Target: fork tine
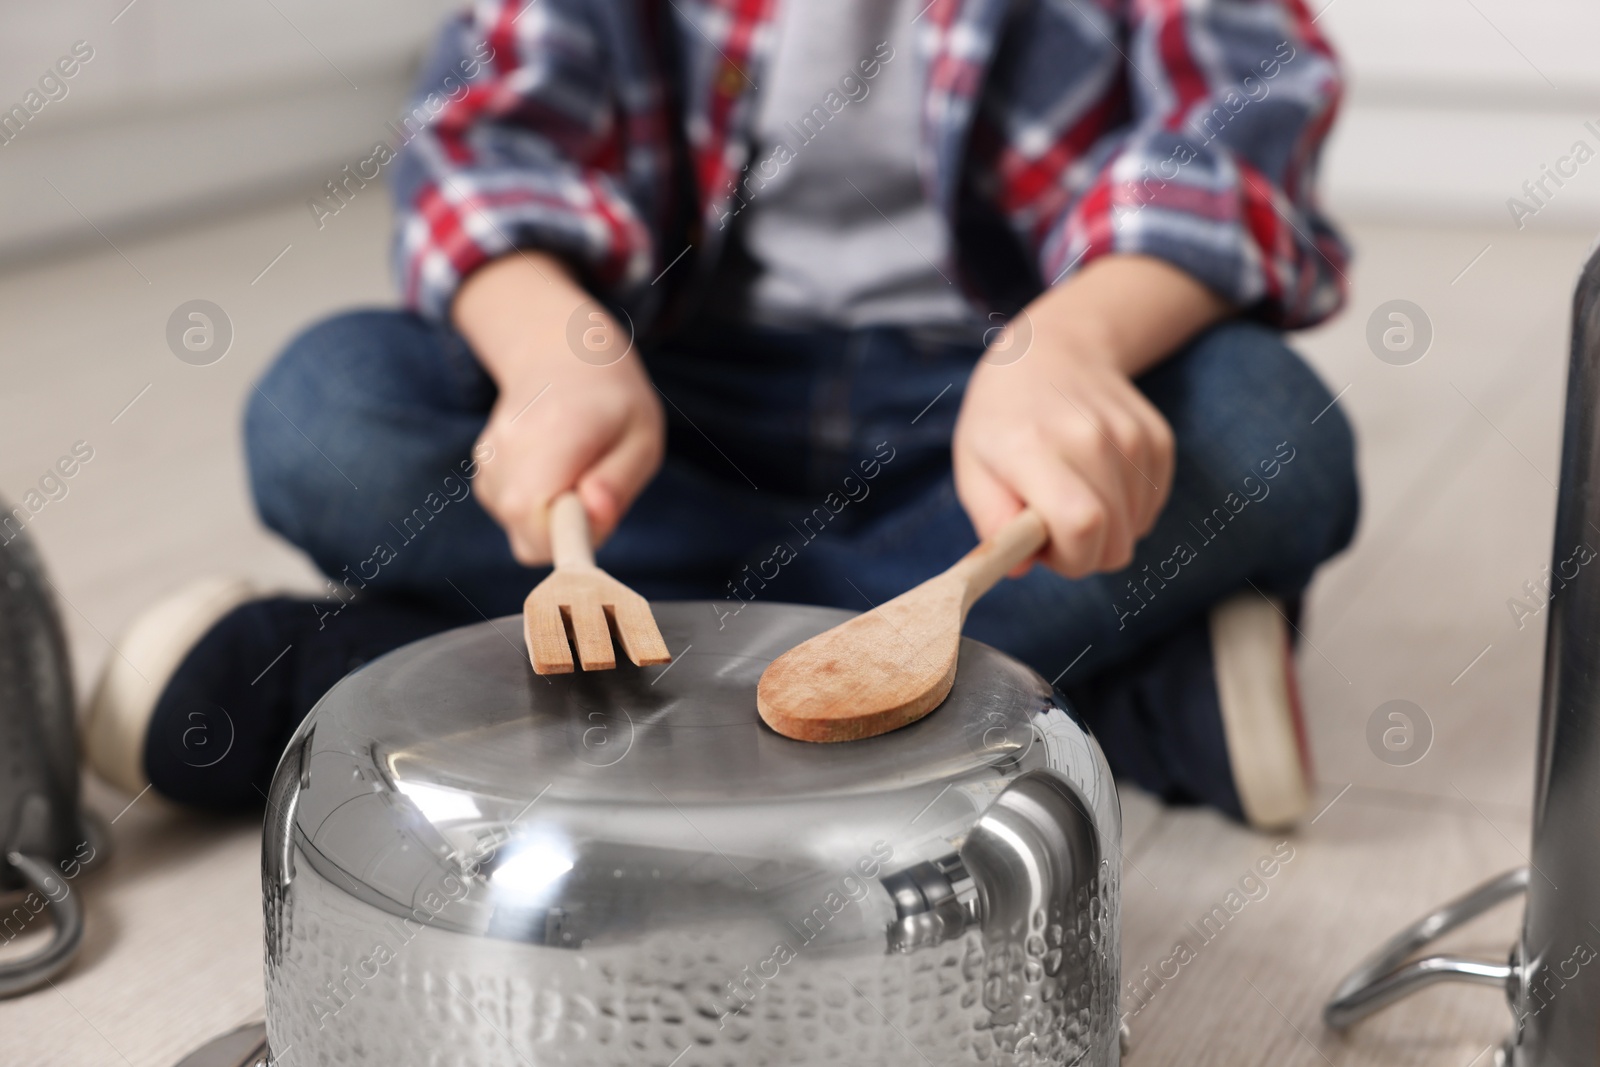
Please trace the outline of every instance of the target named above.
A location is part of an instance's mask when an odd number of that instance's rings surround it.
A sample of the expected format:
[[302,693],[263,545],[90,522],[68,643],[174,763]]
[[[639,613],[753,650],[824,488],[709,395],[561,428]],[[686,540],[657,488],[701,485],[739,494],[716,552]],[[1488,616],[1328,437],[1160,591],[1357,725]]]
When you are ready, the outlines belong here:
[[592,597],[579,597],[564,608],[579,661],[584,671],[615,669],[616,661],[606,614],[599,601]]
[[561,611],[557,605],[530,595],[524,608],[525,639],[535,673],[542,675],[570,673],[574,671],[574,664]]
[[628,658],[638,666],[670,663],[672,657],[665,644],[647,601],[637,596],[631,598],[619,597],[617,603],[610,608],[611,616],[616,625],[616,633]]

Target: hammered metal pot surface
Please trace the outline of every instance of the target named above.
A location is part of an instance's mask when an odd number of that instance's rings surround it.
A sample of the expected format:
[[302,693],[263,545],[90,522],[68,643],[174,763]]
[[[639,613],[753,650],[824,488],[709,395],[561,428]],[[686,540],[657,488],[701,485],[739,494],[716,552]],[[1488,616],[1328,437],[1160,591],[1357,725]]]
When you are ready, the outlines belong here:
[[952,696],[926,720],[886,736],[839,746],[785,740],[759,722],[753,697],[760,672],[774,656],[849,616],[827,609],[752,604],[720,622],[713,604],[656,605],[672,665],[545,678],[530,673],[518,618],[463,628],[400,650],[349,677],[324,698],[290,744],[273,784],[264,849],[268,1034],[276,1064],[647,1065],[1116,1065],[1120,814],[1100,750],[1049,685],[1007,656],[966,640]]

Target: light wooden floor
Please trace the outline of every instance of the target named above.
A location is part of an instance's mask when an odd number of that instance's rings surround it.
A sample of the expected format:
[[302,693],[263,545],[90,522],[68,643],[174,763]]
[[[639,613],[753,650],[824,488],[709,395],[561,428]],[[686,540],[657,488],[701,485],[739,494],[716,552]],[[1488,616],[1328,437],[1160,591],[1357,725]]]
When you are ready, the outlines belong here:
[[[1543,617],[1519,631],[1506,603],[1549,562],[1569,292],[1587,237],[1352,226],[1360,254],[1350,311],[1302,343],[1360,427],[1366,500],[1358,544],[1319,579],[1300,656],[1319,770],[1319,819],[1289,839],[1295,855],[1247,908],[1134,1015],[1132,1065],[1469,1065],[1506,1031],[1510,1016],[1493,990],[1436,987],[1341,1038],[1320,1026],[1319,1006],[1339,976],[1368,949],[1419,912],[1522,860],[1527,834]],[[376,190],[318,232],[300,204],[0,276],[0,492],[15,499],[79,439],[95,448],[94,458],[32,525],[62,591],[81,681],[91,677],[115,633],[140,605],[192,572],[227,571],[308,586],[310,570],[255,526],[244,489],[236,423],[252,378],[293,329],[327,309],[387,300],[385,205]],[[87,951],[56,987],[0,1004],[0,1059],[6,1063],[167,1067],[201,1040],[261,1012],[257,828],[252,822],[201,819],[91,785],[91,804],[116,821],[116,860],[81,886],[90,907]],[[1126,795],[1124,969],[1131,978],[1158,967],[1178,938],[1277,844],[1197,811],[1166,811],[1141,795]],[[231,353],[212,367],[185,366],[166,350],[164,322],[177,304],[201,296],[225,307],[237,332]],[[1437,333],[1428,356],[1409,368],[1380,363],[1363,341],[1368,313],[1393,297],[1423,305]],[[1407,768],[1385,765],[1367,748],[1366,721],[1379,704],[1400,697],[1423,707],[1436,733],[1427,757]],[[1501,957],[1514,933],[1513,906],[1453,939],[1454,947]]]

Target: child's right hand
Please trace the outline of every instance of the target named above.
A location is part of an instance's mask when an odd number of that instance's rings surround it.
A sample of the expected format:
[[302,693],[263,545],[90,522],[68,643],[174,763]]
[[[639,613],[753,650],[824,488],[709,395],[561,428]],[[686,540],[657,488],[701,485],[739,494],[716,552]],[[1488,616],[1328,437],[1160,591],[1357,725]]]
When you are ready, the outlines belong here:
[[[453,320],[501,391],[478,442],[492,447],[491,459],[482,462],[475,489],[481,505],[506,530],[514,556],[527,566],[547,564],[551,558],[546,514],[549,503],[560,493],[574,488],[586,507],[595,544],[605,539],[659,468],[665,451],[665,423],[661,404],[626,331],[587,294],[561,261],[540,252],[508,255],[475,271],[461,286],[452,309]],[[569,341],[571,331],[582,337],[582,359]]]

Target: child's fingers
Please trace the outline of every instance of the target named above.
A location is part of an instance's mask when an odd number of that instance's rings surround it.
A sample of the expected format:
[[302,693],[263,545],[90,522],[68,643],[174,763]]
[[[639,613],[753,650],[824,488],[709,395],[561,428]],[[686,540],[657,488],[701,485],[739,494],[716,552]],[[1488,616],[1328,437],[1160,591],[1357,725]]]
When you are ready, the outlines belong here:
[[1142,441],[1141,479],[1153,484],[1135,531],[1136,536],[1143,537],[1153,527],[1170,496],[1175,470],[1175,439],[1170,425],[1158,409],[1141,393],[1134,389],[1129,408],[1130,412],[1140,425]]
[[497,458],[492,473],[487,467],[474,490],[487,511],[507,533],[514,556],[525,565],[535,566],[550,563],[551,553],[547,511],[550,503],[557,495],[573,487],[605,442],[578,438],[525,418],[519,424],[495,435]]
[[[1000,481],[980,462],[957,450],[953,464],[957,494],[979,538],[988,538],[1000,529],[1025,506],[1021,499]],[[1037,554],[1034,558],[1019,564],[1008,573],[1008,577],[1017,578],[1026,573],[1038,559]]]
[[530,542],[519,534],[514,527],[505,527],[513,556],[517,561],[525,566],[539,566],[550,563],[550,555],[548,547],[542,547]]
[[[1062,510],[1052,515],[1050,504],[1028,496],[1030,504],[1045,512],[1052,529],[1082,526],[1085,532],[1062,546],[1064,556],[1076,556],[1079,547],[1097,543],[1098,551],[1079,559],[1070,577],[1124,567],[1131,558],[1137,494],[1143,486],[1140,476],[1130,465],[1121,448],[1110,440],[1102,427],[1080,418],[1054,427],[1056,453],[1026,457],[1021,468],[1038,467],[1032,478],[1043,487],[1040,491],[1064,494]],[[1081,488],[1072,485],[1075,479]]]
[[1165,497],[1157,476],[1164,472],[1152,423],[1161,423],[1159,414],[1131,382],[1115,376],[1096,379],[1071,402],[1071,415],[1051,425],[1067,458],[1094,487],[1111,512],[1112,530],[1107,542],[1107,554],[1098,569],[1116,569],[1128,563],[1134,541],[1150,529]]
[[1025,506],[1020,498],[990,472],[986,466],[966,449],[958,446],[954,451],[952,465],[957,494],[979,538],[987,538],[999,530]]
[[660,433],[647,425],[632,429],[608,452],[581,474],[577,481],[577,490],[589,516],[594,541],[598,545],[613,532],[627,509],[660,467],[664,449]]
[[1000,480],[1025,503],[1041,515],[1050,533],[1050,542],[1042,556],[1047,565],[1068,577],[1079,578],[1098,570],[1106,549],[1107,534],[1111,532],[1111,517],[1107,507],[1087,481],[1057,453],[1045,446],[1010,449],[1003,456],[979,456],[991,475]]
[[1161,492],[1155,477],[1157,466],[1153,443],[1148,427],[1136,411],[1131,396],[1111,396],[1105,406],[1102,418],[1103,431],[1116,453],[1113,465],[1127,502],[1126,519],[1130,541],[1146,532],[1159,508]]

